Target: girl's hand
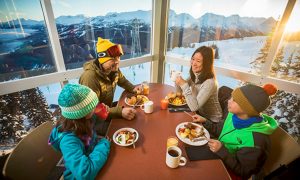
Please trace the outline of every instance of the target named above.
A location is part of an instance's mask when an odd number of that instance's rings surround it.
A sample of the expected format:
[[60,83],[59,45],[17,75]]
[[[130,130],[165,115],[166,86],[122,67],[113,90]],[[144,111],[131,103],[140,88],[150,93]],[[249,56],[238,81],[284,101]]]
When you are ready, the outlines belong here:
[[186,83],[186,81],[180,76],[178,76],[175,81],[176,85],[180,86]]
[[113,140],[108,136],[104,137],[110,142]]
[[203,123],[206,122],[206,118],[203,117],[197,114],[196,114],[192,116],[193,120],[193,122],[199,123]]
[[210,149],[212,152],[216,152],[220,150],[222,146],[222,143],[220,141],[212,139],[209,139],[208,141],[208,145]]

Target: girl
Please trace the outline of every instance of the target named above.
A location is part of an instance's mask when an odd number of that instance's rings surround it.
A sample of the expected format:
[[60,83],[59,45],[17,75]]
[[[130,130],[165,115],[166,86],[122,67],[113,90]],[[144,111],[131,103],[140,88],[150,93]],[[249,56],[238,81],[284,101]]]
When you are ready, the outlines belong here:
[[61,109],[62,117],[57,123],[55,128],[52,131],[49,140],[49,142],[54,148],[62,153],[65,164],[64,179],[94,179],[99,171],[105,163],[108,157],[110,149],[110,140],[105,138],[98,139],[94,129],[94,124],[97,118],[94,114],[94,110],[98,102],[98,97],[91,89],[82,85],[72,84],[68,84],[64,86],[58,98],[58,103]]

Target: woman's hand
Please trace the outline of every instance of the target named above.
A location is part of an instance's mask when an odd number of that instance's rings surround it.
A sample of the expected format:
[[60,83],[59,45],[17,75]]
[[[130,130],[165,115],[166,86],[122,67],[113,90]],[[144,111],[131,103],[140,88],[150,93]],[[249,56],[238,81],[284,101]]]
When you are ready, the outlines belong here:
[[210,149],[212,152],[216,152],[220,150],[222,146],[222,143],[220,141],[212,139],[209,139],[208,141],[208,145]]
[[186,83],[186,81],[180,76],[178,76],[175,81],[176,85],[180,86]]
[[206,122],[206,118],[203,117],[197,114],[196,114],[192,116],[193,120],[193,122],[199,123],[203,123]]

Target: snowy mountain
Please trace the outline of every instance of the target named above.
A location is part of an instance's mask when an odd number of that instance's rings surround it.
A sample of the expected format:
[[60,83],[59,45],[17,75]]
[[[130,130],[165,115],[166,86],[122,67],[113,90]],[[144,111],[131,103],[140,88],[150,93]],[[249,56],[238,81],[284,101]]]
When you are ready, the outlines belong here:
[[87,19],[89,18],[87,17],[86,17],[83,15],[77,15],[75,16],[60,16],[57,18],[56,19],[56,23],[58,24],[69,25],[74,24],[78,24],[83,22]]

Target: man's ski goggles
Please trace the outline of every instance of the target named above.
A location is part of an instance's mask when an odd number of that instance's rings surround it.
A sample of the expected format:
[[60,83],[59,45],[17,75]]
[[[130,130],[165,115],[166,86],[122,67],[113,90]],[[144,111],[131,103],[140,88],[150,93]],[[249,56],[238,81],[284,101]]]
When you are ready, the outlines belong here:
[[98,52],[97,54],[97,58],[110,57],[116,57],[120,56],[124,54],[122,48],[120,44],[116,44],[118,45],[115,45],[107,49],[106,51],[102,52]]

